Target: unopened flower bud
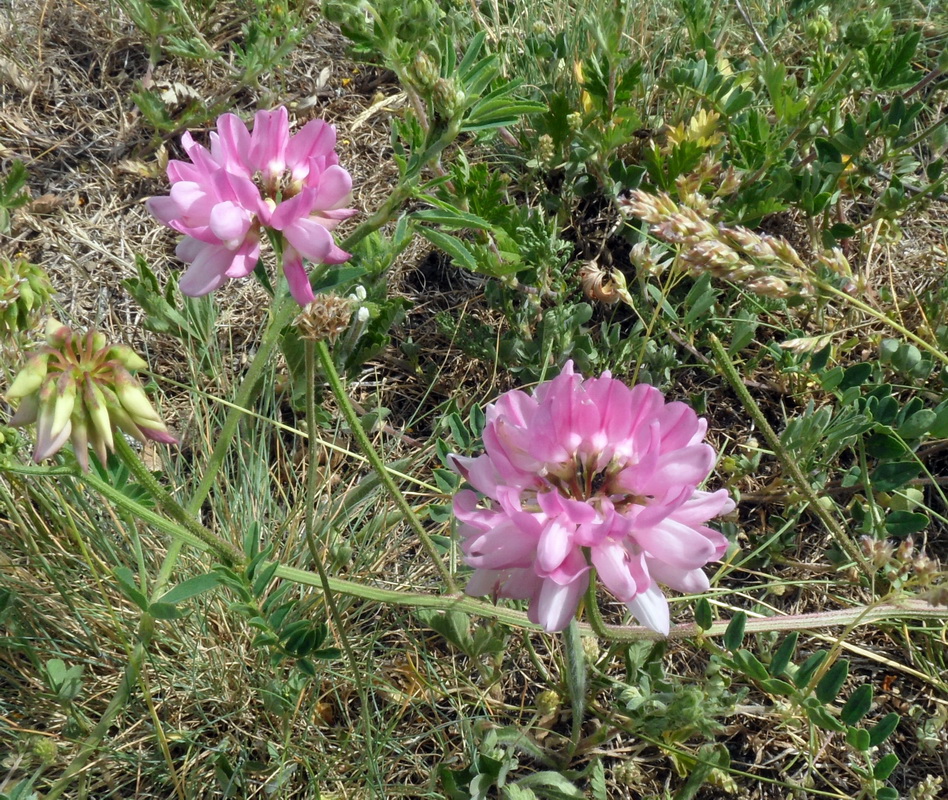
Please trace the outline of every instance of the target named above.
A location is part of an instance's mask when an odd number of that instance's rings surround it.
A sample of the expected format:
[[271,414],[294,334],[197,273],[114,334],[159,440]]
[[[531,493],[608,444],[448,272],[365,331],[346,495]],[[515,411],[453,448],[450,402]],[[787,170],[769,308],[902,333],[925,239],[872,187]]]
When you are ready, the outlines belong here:
[[433,88],[439,77],[439,72],[436,66],[428,55],[424,51],[419,51],[415,56],[412,66],[412,75],[421,89],[429,90]]
[[58,755],[58,748],[56,740],[47,736],[35,735],[30,739],[30,747],[31,753],[41,764],[46,765],[53,763]]
[[52,287],[46,273],[38,266],[21,257],[13,261],[0,257],[0,338],[7,337],[26,331],[35,323],[43,307],[48,301],[52,293]]
[[558,712],[562,704],[562,700],[559,694],[551,690],[546,690],[541,692],[536,697],[535,704],[538,713],[543,716],[550,716]]
[[548,134],[543,134],[538,138],[537,149],[537,159],[540,163],[547,164],[552,160],[555,154],[553,138]]
[[19,426],[37,423],[37,436],[33,459],[39,461],[52,456],[70,439],[73,444],[76,457],[83,469],[88,469],[88,445],[93,446],[100,460],[104,461],[114,444],[112,432],[116,425],[143,442],[147,439],[174,444],[178,440],[170,434],[142,388],[129,372],[147,364],[126,346],[110,346],[105,335],[100,332],[77,334],[57,320],[51,319],[46,324],[47,341],[29,361],[13,382],[6,399],[21,401],[9,424]]
[[438,78],[433,87],[433,98],[436,109],[444,118],[449,120],[454,119],[463,110],[466,98],[463,91],[458,88],[454,78]]

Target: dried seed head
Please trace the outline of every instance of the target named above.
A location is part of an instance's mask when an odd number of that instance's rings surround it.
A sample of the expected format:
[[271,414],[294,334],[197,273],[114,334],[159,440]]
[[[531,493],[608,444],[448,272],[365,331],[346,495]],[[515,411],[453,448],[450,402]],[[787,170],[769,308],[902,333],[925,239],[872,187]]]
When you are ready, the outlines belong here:
[[930,605],[935,606],[948,606],[948,584],[942,584],[933,588],[926,594],[925,598]]
[[865,555],[872,565],[878,569],[888,565],[892,560],[895,549],[893,543],[887,540],[883,540],[875,539],[870,536],[865,535],[860,538],[859,542],[861,551]]
[[747,282],[745,286],[750,291],[754,293],[766,296],[778,298],[788,297],[793,293],[787,283],[783,279],[773,276],[767,275]]
[[628,296],[625,279],[621,272],[602,268],[596,261],[591,261],[582,267],[580,271],[581,284],[584,292],[588,298],[597,300],[607,305],[611,305]]
[[315,342],[325,340],[334,341],[337,336],[346,330],[352,315],[352,302],[348,299],[332,294],[321,294],[316,296],[315,300],[306,306],[293,322],[299,329],[300,337]]

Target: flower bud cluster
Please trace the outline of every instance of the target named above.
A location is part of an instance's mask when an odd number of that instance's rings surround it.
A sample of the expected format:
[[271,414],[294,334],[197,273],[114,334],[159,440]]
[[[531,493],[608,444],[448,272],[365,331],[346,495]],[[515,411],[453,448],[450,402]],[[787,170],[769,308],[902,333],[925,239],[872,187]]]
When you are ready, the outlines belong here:
[[104,333],[92,331],[79,335],[55,319],[49,319],[46,329],[46,344],[39,347],[13,381],[6,395],[7,400],[20,401],[16,412],[8,422],[13,426],[37,425],[37,439],[33,459],[38,462],[50,457],[60,450],[68,439],[72,442],[77,459],[84,470],[88,470],[88,448],[91,444],[101,462],[105,462],[108,452],[114,449],[113,432],[117,427],[143,442],[149,439],[174,445],[178,440],[170,434],[133,373],[147,367],[147,363],[128,346],[110,344]]
[[[766,296],[785,297],[794,294],[809,296],[815,292],[811,273],[794,248],[783,238],[754,232],[741,226],[730,227],[713,224],[697,209],[678,204],[666,193],[654,195],[636,189],[622,204],[624,213],[645,220],[651,227],[651,232],[665,241],[680,246],[678,261],[689,274],[699,275],[705,272],[743,285],[749,290]],[[838,261],[842,253],[826,255],[824,263],[838,272],[846,272],[849,266]],[[705,212],[710,214],[710,207],[704,201]]]
[[455,79],[440,77],[435,81],[432,91],[432,97],[436,112],[446,120],[452,120],[458,117],[464,109],[467,101],[465,93],[459,87]]
[[26,259],[21,257],[11,261],[5,258],[0,258],[0,338],[12,337],[31,328],[36,322],[42,309],[52,294],[52,287],[48,277],[41,267],[31,263]]

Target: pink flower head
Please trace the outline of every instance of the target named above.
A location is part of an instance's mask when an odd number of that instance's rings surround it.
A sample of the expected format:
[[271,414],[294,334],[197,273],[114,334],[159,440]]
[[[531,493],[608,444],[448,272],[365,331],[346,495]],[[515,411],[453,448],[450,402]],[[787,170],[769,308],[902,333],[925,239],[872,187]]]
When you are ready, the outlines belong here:
[[254,270],[260,255],[260,242],[264,228],[281,232],[284,240],[283,266],[293,297],[303,306],[314,299],[302,258],[335,265],[351,257],[336,245],[330,232],[341,220],[357,212],[344,207],[351,193],[351,177],[339,164],[335,150],[335,128],[320,120],[311,120],[295,135],[290,134],[287,110],[282,108],[256,113],[252,134],[235,114],[223,114],[218,120],[217,131],[210,135],[210,150],[196,143],[188,132],[181,140],[190,161],[170,161],[167,172],[172,184],[170,196],[150,198],[148,208],[159,221],[185,235],[175,252],[190,266],[179,284],[183,293],[196,297],[217,289],[228,278],[246,277]]
[[709,581],[702,568],[725,553],[727,538],[703,523],[735,507],[724,489],[709,493],[696,489],[707,477],[715,462],[715,451],[703,441],[707,425],[686,403],[666,401],[658,389],[642,384],[630,388],[606,372],[599,378],[583,379],[568,361],[560,376],[537,387],[531,395],[517,389],[506,393],[486,409],[485,453],[475,458],[452,456],[453,467],[477,490],[461,489],[453,499],[465,560],[475,571],[465,591],[472,596],[489,595],[529,601],[529,618],[551,632],[563,629],[575,615],[593,566],[605,586],[646,626],[665,635],[669,630],[669,609],[658,582],[689,594],[709,589]]

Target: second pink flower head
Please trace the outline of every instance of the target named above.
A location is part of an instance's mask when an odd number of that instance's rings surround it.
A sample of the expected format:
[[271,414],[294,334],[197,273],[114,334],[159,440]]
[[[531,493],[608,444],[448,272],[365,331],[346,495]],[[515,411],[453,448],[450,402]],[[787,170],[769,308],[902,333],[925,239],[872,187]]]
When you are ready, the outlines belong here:
[[455,495],[454,508],[466,563],[475,569],[466,593],[529,600],[529,618],[551,632],[563,629],[576,614],[593,566],[602,582],[645,625],[665,635],[669,630],[669,608],[659,583],[690,594],[707,590],[710,584],[702,568],[725,553],[726,537],[703,523],[735,506],[724,489],[709,493],[696,488],[706,479],[715,461],[715,451],[703,441],[707,423],[683,402],[666,403],[661,393],[650,385],[627,386],[606,372],[599,378],[583,379],[568,362],[560,376],[539,386],[532,395],[518,390],[507,392],[486,409],[485,453],[475,458],[453,457],[454,468],[473,486]]

